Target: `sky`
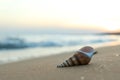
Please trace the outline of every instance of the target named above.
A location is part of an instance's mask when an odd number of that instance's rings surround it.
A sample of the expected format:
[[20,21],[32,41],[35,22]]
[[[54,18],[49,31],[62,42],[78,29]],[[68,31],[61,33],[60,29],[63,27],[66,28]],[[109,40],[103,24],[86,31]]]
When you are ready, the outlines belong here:
[[120,1],[118,0],[0,0],[0,30],[4,30],[3,33],[6,29],[6,31],[11,31],[8,29],[44,29],[54,29],[54,27],[56,31],[57,27],[59,29],[69,30],[70,29],[90,30],[106,32],[119,32],[120,30],[120,9],[119,11],[120,5],[119,6]]

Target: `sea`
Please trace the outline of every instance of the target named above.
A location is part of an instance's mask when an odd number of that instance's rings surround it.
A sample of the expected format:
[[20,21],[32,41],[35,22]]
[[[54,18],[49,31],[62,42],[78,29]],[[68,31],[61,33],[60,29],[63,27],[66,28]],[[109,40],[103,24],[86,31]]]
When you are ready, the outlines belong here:
[[108,43],[115,42],[119,42],[120,40],[120,35],[116,35],[98,34],[24,34],[20,35],[0,35],[0,64],[4,64],[19,61],[34,58],[47,56],[54,55],[58,54],[67,53],[71,51],[75,51],[79,49],[84,46],[91,46],[95,47],[104,46]]

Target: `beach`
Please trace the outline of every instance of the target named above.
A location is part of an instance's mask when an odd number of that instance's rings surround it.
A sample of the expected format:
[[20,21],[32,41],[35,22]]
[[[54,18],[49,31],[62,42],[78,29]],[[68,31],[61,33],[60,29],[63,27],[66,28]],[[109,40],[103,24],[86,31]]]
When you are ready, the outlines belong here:
[[95,49],[98,53],[95,55],[93,57],[89,65],[78,66],[74,67],[58,68],[56,66],[73,55],[75,53],[73,52],[66,52],[70,54],[61,53],[63,54],[58,54],[50,56],[48,56],[40,58],[26,60],[0,65],[0,80],[120,80],[120,69],[119,71],[120,65],[120,45],[115,45],[117,46],[110,46],[95,48]]
[[100,1],[90,0],[85,1],[83,0],[0,0],[0,40],[0,80],[120,80],[120,22],[120,12],[118,8],[120,7],[120,0],[98,0]]

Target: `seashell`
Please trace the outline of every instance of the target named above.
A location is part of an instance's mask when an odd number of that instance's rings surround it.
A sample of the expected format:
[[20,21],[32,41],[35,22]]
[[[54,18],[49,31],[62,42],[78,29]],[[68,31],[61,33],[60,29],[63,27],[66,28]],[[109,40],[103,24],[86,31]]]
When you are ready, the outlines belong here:
[[76,66],[81,65],[86,65],[90,63],[88,62],[90,62],[93,55],[97,53],[96,52],[93,48],[89,46],[86,46],[82,48],[75,52],[75,54],[71,57],[63,62],[62,64],[56,66],[59,68],[66,67]]

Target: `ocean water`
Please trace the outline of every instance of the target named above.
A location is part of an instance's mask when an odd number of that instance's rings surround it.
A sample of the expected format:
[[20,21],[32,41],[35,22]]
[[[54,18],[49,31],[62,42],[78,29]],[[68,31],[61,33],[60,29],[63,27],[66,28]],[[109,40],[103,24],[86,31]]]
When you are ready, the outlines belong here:
[[12,62],[18,61],[31,58],[41,57],[51,55],[59,54],[63,52],[75,51],[83,46],[93,46],[104,45],[106,43],[111,42],[120,41],[120,36],[118,35],[105,35],[89,34],[57,34],[41,34],[37,35],[19,35],[3,36],[1,34],[0,41],[0,64],[2,64]]

